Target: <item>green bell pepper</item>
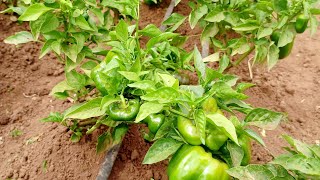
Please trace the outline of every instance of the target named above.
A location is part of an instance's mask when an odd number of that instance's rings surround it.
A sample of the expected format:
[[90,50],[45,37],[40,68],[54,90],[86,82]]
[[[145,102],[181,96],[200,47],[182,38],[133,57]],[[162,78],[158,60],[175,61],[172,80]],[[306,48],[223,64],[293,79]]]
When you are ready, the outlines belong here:
[[119,121],[132,121],[137,115],[139,111],[140,105],[140,103],[138,99],[130,99],[127,104],[125,104],[120,101],[115,102],[109,105],[107,109],[107,113],[112,120]]
[[96,86],[96,87],[101,94],[103,95],[107,95],[108,93],[107,89],[104,86],[104,82],[102,72],[103,74],[104,69],[106,69],[106,63],[104,62],[102,62],[94,68],[92,69],[91,74],[91,78],[94,82]]
[[164,121],[164,115],[162,114],[152,114],[148,116],[142,121],[148,124],[148,127],[151,133],[155,134],[163,123]]
[[245,166],[249,164],[251,159],[251,142],[249,137],[245,135],[240,135],[238,138],[239,144],[242,148],[244,152],[244,156],[241,163],[242,166]]
[[301,14],[297,16],[295,24],[295,29],[297,33],[303,33],[306,29],[308,25],[309,19],[308,17],[303,14]]
[[202,144],[200,139],[200,135],[196,127],[191,120],[181,116],[178,116],[177,123],[177,128],[179,131],[181,135],[182,135],[186,142],[192,145],[200,145]]
[[207,98],[202,104],[203,110],[206,112],[213,113],[217,112],[218,108],[217,102],[216,102],[215,98],[211,97]]
[[[293,47],[294,41],[294,40],[290,43],[289,43],[286,45],[282,47],[279,47],[279,59],[283,59],[290,55],[291,52]],[[271,40],[275,42],[276,46],[277,45],[281,35],[281,32],[279,31],[275,31],[271,36]]]
[[230,179],[230,178],[226,171],[229,168],[227,164],[219,160],[212,157],[211,153],[207,153],[201,146],[197,146],[183,145],[174,155],[170,161],[168,166],[167,173],[170,180],[226,180]]
[[210,150],[214,151],[218,151],[225,143],[228,139],[228,135],[227,137],[224,132],[221,131],[212,125],[210,124],[208,124],[206,129],[208,130],[207,135],[205,141],[206,144],[205,144]]

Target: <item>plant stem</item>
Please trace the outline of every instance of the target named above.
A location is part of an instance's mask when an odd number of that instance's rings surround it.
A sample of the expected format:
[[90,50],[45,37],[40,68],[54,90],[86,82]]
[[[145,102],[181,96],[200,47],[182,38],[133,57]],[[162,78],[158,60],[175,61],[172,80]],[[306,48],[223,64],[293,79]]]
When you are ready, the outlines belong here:
[[209,52],[209,40],[205,40],[202,44],[202,53],[201,51],[202,58],[204,58],[208,56]]
[[137,43],[138,53],[137,57],[138,55],[137,59],[140,60],[141,54],[140,44],[139,37],[139,27],[140,11],[140,3],[138,3],[137,8],[137,17],[138,17],[136,21],[136,29],[135,36]]
[[78,126],[79,125],[80,126],[84,126],[94,124],[97,122],[97,119],[90,119],[88,120],[79,122]]
[[169,108],[171,109],[169,109],[170,112],[180,116],[182,116],[186,118],[190,119],[188,116],[174,109]]
[[233,64],[232,66],[236,66],[240,64],[250,53],[251,55],[251,52],[255,49],[254,45],[253,47],[251,47],[249,51],[248,51],[244,54],[234,63]]
[[[175,6],[175,0],[171,0],[169,7],[168,7],[162,22],[168,19],[172,13]],[[161,31],[165,31],[166,27],[165,25],[161,25],[160,28]]]

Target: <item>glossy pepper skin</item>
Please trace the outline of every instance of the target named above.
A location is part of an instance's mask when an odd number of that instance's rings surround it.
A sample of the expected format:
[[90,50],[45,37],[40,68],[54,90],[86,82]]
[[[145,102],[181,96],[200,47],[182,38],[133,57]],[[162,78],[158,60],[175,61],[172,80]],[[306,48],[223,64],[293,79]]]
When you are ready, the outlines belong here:
[[297,33],[303,33],[306,29],[308,25],[309,19],[308,17],[303,14],[299,14],[301,15],[297,16],[295,24],[295,29]]
[[[290,53],[291,53],[294,42],[294,39],[292,42],[282,47],[279,47],[280,52],[279,53],[279,59],[283,59],[290,55]],[[281,32],[279,31],[275,31],[271,36],[271,40],[275,42],[276,46],[277,45],[281,35]]]
[[115,120],[116,121],[133,121],[137,115],[139,111],[140,105],[140,103],[138,99],[131,99],[133,100],[129,100],[126,106],[125,106],[119,101],[113,103],[108,106],[107,112],[111,119]]
[[218,108],[216,100],[212,97],[210,97],[206,99],[202,104],[203,110],[206,112],[213,113],[217,112]]
[[191,120],[181,116],[178,116],[177,123],[177,128],[185,140],[187,142],[192,145],[200,145],[202,144],[200,139],[200,135],[196,127],[192,122]]
[[164,121],[164,115],[162,114],[153,114],[149,115],[147,118],[146,117],[143,121],[148,124],[148,127],[151,133],[155,134],[163,123]]
[[244,156],[241,163],[242,166],[245,166],[249,164],[251,159],[252,154],[251,153],[251,142],[249,137],[245,135],[240,135],[238,138],[239,144],[242,148],[244,152]]
[[227,164],[216,159],[212,157],[211,153],[208,153],[200,146],[183,145],[174,155],[170,161],[168,167],[167,172],[170,180],[227,180],[230,178],[226,171],[228,168]]
[[92,69],[91,73],[91,77],[94,82],[96,86],[96,87],[101,94],[103,95],[107,95],[108,93],[108,92],[104,86],[103,76],[102,74],[104,70],[105,68],[106,70],[106,64],[107,63],[103,62],[101,63],[94,68]]
[[214,151],[218,151],[225,143],[228,139],[228,135],[227,137],[223,132],[216,128],[212,125],[207,125],[208,132],[205,141],[206,145],[210,150]]

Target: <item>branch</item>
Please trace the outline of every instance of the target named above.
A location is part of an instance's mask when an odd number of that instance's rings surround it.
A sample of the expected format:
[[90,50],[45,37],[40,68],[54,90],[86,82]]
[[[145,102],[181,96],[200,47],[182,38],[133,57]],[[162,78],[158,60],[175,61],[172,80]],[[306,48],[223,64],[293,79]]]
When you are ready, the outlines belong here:
[[208,56],[209,54],[209,40],[205,40],[202,44],[202,53],[201,51],[202,58],[204,58]]

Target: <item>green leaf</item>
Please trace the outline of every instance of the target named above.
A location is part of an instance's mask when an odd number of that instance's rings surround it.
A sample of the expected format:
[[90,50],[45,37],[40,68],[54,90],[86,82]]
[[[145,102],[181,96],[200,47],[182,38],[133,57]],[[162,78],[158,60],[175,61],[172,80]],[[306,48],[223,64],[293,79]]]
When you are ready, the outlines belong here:
[[71,135],[70,140],[74,143],[76,143],[80,141],[81,139],[82,133],[80,132],[75,132]]
[[128,26],[124,20],[120,20],[115,29],[116,31],[116,35],[119,40],[123,42],[126,42],[128,38]]
[[310,175],[320,176],[320,159],[312,157],[313,158],[309,158],[301,154],[297,154],[293,155],[281,155],[275,158],[271,163],[273,164],[277,164],[282,166],[288,170],[292,170],[300,172],[305,174]]
[[113,103],[122,100],[118,97],[110,96],[105,96],[102,98],[101,105],[102,106],[100,106],[102,110],[102,111],[106,111],[108,106]]
[[274,66],[275,66],[279,59],[279,53],[280,51],[278,47],[274,44],[273,44],[269,47],[269,51],[267,57],[267,64],[269,72]]
[[216,113],[212,114],[206,114],[207,119],[209,122],[210,123],[221,128],[225,132],[228,137],[238,145],[239,145],[238,141],[235,127],[231,121],[229,120],[224,116],[220,114]]
[[162,32],[160,29],[153,24],[148,24],[145,28],[139,31],[139,34],[146,36],[151,37],[159,36]]
[[39,59],[40,59],[45,56],[45,55],[51,51],[51,45],[53,41],[54,40],[50,40],[46,41],[42,47],[40,52]]
[[161,78],[164,83],[165,86],[170,87],[172,87],[179,81],[173,77],[174,76],[168,74],[164,74],[158,73],[158,74]]
[[216,82],[212,87],[210,91],[210,92],[214,92],[216,95],[218,97],[225,100],[229,99],[233,99],[233,98],[242,100],[247,98],[248,96],[244,94],[238,92],[234,90],[227,84],[223,82]]
[[149,50],[154,47],[154,45],[161,42],[177,36],[178,36],[178,34],[170,32],[167,32],[163,33],[158,36],[152,38],[148,41],[146,45],[147,49],[148,50]]
[[31,33],[26,31],[23,31],[15,33],[15,35],[10,36],[5,39],[4,42],[8,44],[12,44],[16,45],[25,43],[29,42],[34,41],[33,37]]
[[204,82],[206,79],[206,66],[197,47],[195,45],[194,52],[194,65],[197,72],[199,78],[201,78]]
[[215,23],[208,23],[204,29],[201,35],[201,39],[202,43],[210,38],[211,38],[215,37],[218,33],[219,32],[219,28],[217,24]]
[[286,118],[286,116],[282,113],[272,111],[267,109],[257,108],[250,111],[250,113],[245,117],[244,121],[247,125],[251,125],[255,126],[268,130],[272,130],[276,128],[280,122],[282,120]]
[[177,13],[172,13],[171,16],[162,23],[164,25],[168,25],[172,26],[165,31],[170,32],[172,32],[176,30],[182,23],[183,25],[183,23],[187,17],[181,15]]
[[63,44],[62,47],[63,52],[65,53],[68,58],[69,58],[74,62],[78,61],[77,60],[78,50],[78,48],[76,44],[71,44],[69,45]]
[[259,44],[255,46],[255,54],[253,63],[262,63],[266,60],[268,53],[268,51],[269,47],[264,44],[261,45]]
[[242,160],[244,156],[244,152],[242,148],[233,142],[232,141],[228,141],[227,144],[227,149],[229,150],[231,159],[232,161],[233,167],[240,166]]
[[66,77],[68,85],[78,90],[79,90],[85,86],[86,84],[86,79],[84,75],[79,73],[75,70],[73,70],[69,72],[66,72]]
[[94,30],[89,24],[83,16],[79,16],[75,18],[75,25],[76,25],[80,28],[84,30],[90,31],[94,31]]
[[275,179],[273,180],[279,179],[294,180],[295,178],[290,175],[282,166],[274,165],[267,165],[251,164],[247,166],[238,166],[227,170],[227,173],[235,178],[239,179],[240,180],[268,180]]
[[252,31],[258,29],[260,27],[258,22],[255,20],[249,20],[251,21],[244,22],[244,23],[232,28],[233,30],[238,31]]
[[62,81],[60,82],[56,85],[54,86],[49,95],[53,95],[57,93],[61,93],[69,90],[74,90],[75,88],[68,85],[67,81]]
[[207,6],[205,5],[202,6],[194,10],[190,13],[189,18],[190,27],[193,29],[201,18],[206,14],[207,14],[208,10]]
[[44,118],[39,121],[44,122],[58,122],[58,123],[62,122],[64,118],[63,114],[56,112],[51,112],[48,117]]
[[170,87],[164,87],[149,93],[143,96],[141,96],[141,99],[148,101],[155,101],[161,103],[170,103],[176,101],[176,100],[179,96],[179,92],[176,90]]
[[263,27],[262,27],[260,28],[259,29],[257,34],[257,38],[260,39],[264,37],[270,36],[271,35],[273,31],[272,28],[268,27],[267,28]]
[[122,140],[129,128],[128,129],[128,125],[124,124],[122,124],[114,128],[112,135],[113,144],[119,144]]
[[102,134],[98,137],[97,143],[96,150],[97,155],[99,153],[101,153],[107,150],[111,142],[111,138],[112,138],[109,132],[106,132]]
[[37,40],[40,34],[40,32],[45,33],[52,31],[58,28],[59,24],[59,20],[58,19],[53,13],[49,12],[48,12],[41,16],[36,20],[30,22],[30,28],[35,40]]
[[101,104],[102,98],[96,98],[91,100],[86,102],[87,103],[79,104],[75,105],[75,107],[71,107],[67,110],[66,111],[64,119],[70,118],[75,119],[84,119],[101,116],[105,114],[105,111],[101,110],[100,106]]
[[209,12],[205,18],[206,21],[211,22],[220,22],[224,20],[225,18],[225,13],[224,15],[225,11],[224,13],[221,9],[216,9],[214,10]]
[[23,13],[26,9],[27,8],[22,6],[20,7],[12,7],[14,6],[10,7],[2,11],[0,11],[0,14],[3,14],[13,12],[17,13],[19,15],[23,14]]
[[309,149],[309,145],[293,138],[287,135],[283,135],[283,137],[295,150],[304,155],[307,157],[313,157],[313,152]]
[[193,94],[194,96],[195,94],[195,98],[202,98],[205,91],[205,89],[200,85],[183,85],[179,86],[181,90],[187,91]]
[[200,135],[200,139],[203,145],[204,143],[205,145],[206,133],[206,116],[203,110],[201,109],[200,109],[196,111],[194,116],[195,122],[195,124]]
[[247,136],[248,134],[248,136],[256,141],[265,147],[266,146],[262,138],[260,137],[262,136],[260,136],[254,131],[250,129],[246,129],[244,130],[246,134]]
[[156,90],[155,82],[150,80],[144,80],[142,81],[138,81],[131,84],[128,84],[129,87],[135,88],[148,91],[152,91]]
[[77,53],[80,53],[84,46],[84,44],[86,40],[85,36],[81,33],[74,33],[71,35],[75,38],[77,46],[76,50],[77,48]]
[[151,114],[154,114],[159,112],[163,109],[164,105],[162,104],[151,102],[145,102],[145,103],[141,105],[139,112],[137,115],[135,122],[136,123],[140,122],[141,121]]
[[181,142],[179,142],[171,138],[163,138],[158,140],[150,147],[143,161],[143,164],[151,164],[159,162],[166,159],[171,155],[175,153],[180,147],[183,143]]
[[295,30],[293,26],[288,25],[288,26],[285,27],[281,34],[280,39],[279,37],[278,47],[282,47],[292,42],[293,40],[294,42],[295,34],[296,34]]
[[236,91],[240,93],[242,93],[249,88],[253,87],[254,85],[255,87],[255,84],[249,83],[238,83],[236,87]]
[[47,7],[42,3],[37,3],[28,7],[24,12],[18,19],[20,21],[34,21],[38,19],[41,15],[51,10],[54,10],[51,8]]
[[160,127],[156,133],[153,139],[153,140],[157,140],[164,137],[166,135],[167,135],[172,128],[173,126],[174,119],[170,118],[166,118],[164,122]]
[[274,8],[276,12],[281,13],[283,11],[289,10],[288,9],[288,1],[286,0],[273,0],[273,2]]
[[219,70],[217,70],[221,73],[229,66],[230,60],[227,55],[225,55],[220,59],[219,64]]
[[118,73],[125,77],[127,79],[131,81],[140,81],[139,74],[135,72],[125,71],[118,71]]
[[217,53],[214,53],[202,59],[203,62],[218,62],[220,58],[220,52],[215,52]]

